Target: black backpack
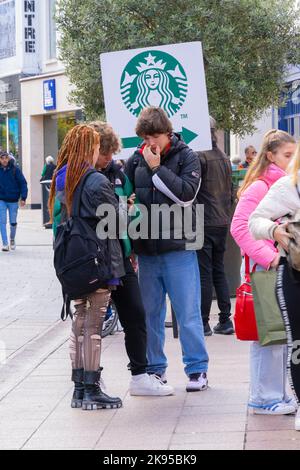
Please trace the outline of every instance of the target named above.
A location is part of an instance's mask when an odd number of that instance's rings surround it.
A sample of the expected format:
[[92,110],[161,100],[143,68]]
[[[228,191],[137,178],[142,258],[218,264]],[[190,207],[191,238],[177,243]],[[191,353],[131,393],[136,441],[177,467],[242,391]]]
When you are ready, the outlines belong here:
[[70,309],[70,301],[74,299],[79,299],[96,290],[107,285],[107,281],[112,278],[108,240],[101,240],[97,237],[96,232],[89,224],[88,221],[80,216],[80,205],[82,192],[85,182],[89,175],[97,171],[89,170],[82,178],[74,196],[72,207],[71,216],[68,220],[58,226],[54,246],[54,265],[57,277],[61,283],[62,287],[64,302],[61,314],[63,321],[68,315],[72,316]]

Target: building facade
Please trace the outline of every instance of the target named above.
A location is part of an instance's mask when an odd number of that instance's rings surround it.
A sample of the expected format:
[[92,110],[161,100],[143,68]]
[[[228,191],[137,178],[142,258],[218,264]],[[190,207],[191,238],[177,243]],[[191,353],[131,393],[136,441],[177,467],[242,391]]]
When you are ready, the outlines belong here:
[[34,74],[40,73],[41,69],[40,58],[40,29],[39,25],[40,9],[41,2],[26,0],[0,0],[0,148],[10,152],[16,156],[20,164],[22,163],[21,128],[21,111],[20,78]]
[[286,131],[293,135],[298,141],[300,137],[300,66],[290,68],[287,78],[286,84],[286,88],[283,92],[283,96],[285,99],[285,105],[281,107],[278,111],[278,128]]
[[78,107],[69,103],[68,98],[71,86],[65,74],[63,65],[58,59],[57,41],[58,37],[54,17],[56,0],[0,0],[0,149],[11,152],[16,158],[28,182],[29,189],[28,204],[33,208],[39,208],[41,203],[41,188],[39,182],[46,155],[52,155],[55,159],[61,143],[67,131],[82,119],[82,112]]
[[288,69],[286,74],[285,81],[286,85],[282,93],[282,98],[284,98],[285,104],[278,109],[276,108],[271,108],[264,113],[260,120],[255,123],[256,131],[252,134],[245,135],[243,138],[238,140],[239,154],[242,159],[244,159],[244,149],[249,145],[253,145],[258,152],[265,133],[271,129],[280,129],[288,132],[295,137],[298,142],[300,138],[300,66],[293,66]]

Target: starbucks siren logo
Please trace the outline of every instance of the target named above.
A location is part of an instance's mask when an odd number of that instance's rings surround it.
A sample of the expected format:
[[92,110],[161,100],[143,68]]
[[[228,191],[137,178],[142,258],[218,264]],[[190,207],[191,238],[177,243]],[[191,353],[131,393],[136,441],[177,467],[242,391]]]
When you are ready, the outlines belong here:
[[122,73],[121,82],[121,92],[122,98],[127,108],[133,115],[138,116],[142,109],[149,106],[158,106],[164,109],[170,117],[177,113],[185,101],[188,89],[186,73],[180,63],[171,55],[161,51],[148,51],[137,55],[129,62]]

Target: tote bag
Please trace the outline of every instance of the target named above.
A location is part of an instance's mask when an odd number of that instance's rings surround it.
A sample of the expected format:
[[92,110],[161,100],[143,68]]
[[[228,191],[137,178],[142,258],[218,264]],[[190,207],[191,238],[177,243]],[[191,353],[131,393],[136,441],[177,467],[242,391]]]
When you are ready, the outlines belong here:
[[255,314],[258,333],[259,341],[262,346],[266,346],[284,344],[287,342],[287,337],[281,313],[277,302],[275,290],[277,273],[274,271],[263,271],[259,272],[251,273],[251,281],[254,303]]

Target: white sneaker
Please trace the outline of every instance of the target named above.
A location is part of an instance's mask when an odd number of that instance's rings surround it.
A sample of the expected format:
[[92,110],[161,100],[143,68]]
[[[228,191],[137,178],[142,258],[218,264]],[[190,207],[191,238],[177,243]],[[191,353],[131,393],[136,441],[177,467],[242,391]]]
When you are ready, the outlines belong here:
[[207,374],[205,373],[194,373],[189,375],[189,381],[186,387],[186,391],[189,392],[203,391],[207,389],[208,387],[208,383]]
[[167,384],[167,378],[166,373],[162,373],[164,374],[151,374],[154,375],[159,378],[160,378],[161,381],[165,384]]
[[290,397],[286,399],[285,402],[286,403],[290,404],[290,405],[294,406],[295,410],[296,413],[299,407],[297,402],[295,398],[291,397]]
[[254,408],[253,411],[254,414],[265,415],[281,415],[294,414],[296,410],[293,404],[284,402],[279,402],[279,403],[269,406],[263,405],[262,407],[258,408]]
[[11,240],[10,243],[10,248],[13,252],[16,248],[16,245],[15,240]]
[[129,391],[130,395],[135,396],[168,396],[173,394],[175,390],[171,386],[164,384],[160,378],[155,375],[150,375],[146,373],[142,374],[132,377],[129,387]]
[[296,431],[300,431],[300,409],[298,409],[295,420],[295,429]]
[[4,252],[9,252],[9,245],[3,245],[2,250]]

